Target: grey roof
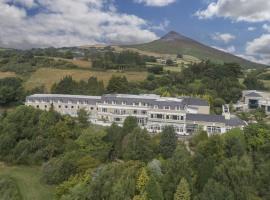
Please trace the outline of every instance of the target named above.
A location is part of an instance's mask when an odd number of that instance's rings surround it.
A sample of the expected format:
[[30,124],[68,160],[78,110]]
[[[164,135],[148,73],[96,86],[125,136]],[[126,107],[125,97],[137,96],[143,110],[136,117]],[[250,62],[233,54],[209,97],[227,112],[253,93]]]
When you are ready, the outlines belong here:
[[106,101],[110,104],[111,104],[113,100],[116,104],[123,104],[121,103],[125,101],[126,105],[132,105],[135,103],[144,103],[148,105],[149,106],[158,106],[158,108],[162,108],[162,110],[164,106],[170,106],[171,109],[183,109],[187,106],[208,106],[208,102],[204,100],[196,98],[186,97],[173,98],[161,97],[159,95],[149,94],[132,95],[128,94],[108,94],[101,96],[96,96],[74,95],[52,94],[35,94],[30,96],[29,96],[25,99],[29,100],[34,99],[41,99],[46,101],[53,100],[60,100],[64,102],[64,103],[70,101],[86,101],[89,103],[93,104],[98,103],[102,103]]
[[187,105],[200,106],[209,106],[209,104],[206,100],[198,98],[190,97],[184,97],[183,102],[183,103]]
[[141,102],[142,103],[146,103],[150,106],[159,106],[157,107],[162,108],[165,106],[169,106],[173,109],[177,107],[180,107],[182,110],[185,106],[184,102],[183,104],[183,99],[179,98],[171,98],[161,97],[158,95],[151,95],[153,94],[148,95],[146,94],[142,95],[138,95],[118,94],[106,94],[108,95],[103,95],[101,98],[101,102],[106,101],[109,103],[110,103],[113,101],[117,103],[118,104],[122,104],[122,102],[126,102],[126,105],[133,105],[133,103],[137,103]]
[[226,126],[234,127],[243,126],[247,125],[247,123],[239,118],[237,117],[232,117],[231,119],[227,120],[226,121]]
[[36,94],[26,97],[26,100],[33,100],[37,99],[40,100],[49,101],[51,100],[56,101],[60,100],[66,103],[69,101],[85,101],[90,104],[95,104],[101,100],[101,97],[99,96],[94,96],[76,95],[72,95],[54,94]]
[[186,117],[187,121],[191,121],[206,122],[223,123],[225,123],[225,117],[221,115],[215,115],[199,114],[187,114]]
[[263,97],[261,95],[255,92],[252,92],[246,95],[248,97]]

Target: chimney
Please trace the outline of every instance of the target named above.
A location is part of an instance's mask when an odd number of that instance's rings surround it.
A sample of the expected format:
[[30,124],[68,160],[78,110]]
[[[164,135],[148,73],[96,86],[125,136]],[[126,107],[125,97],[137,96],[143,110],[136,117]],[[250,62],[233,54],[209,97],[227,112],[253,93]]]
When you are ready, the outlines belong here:
[[222,115],[226,118],[224,119],[229,120],[231,118],[230,109],[228,104],[224,105],[223,104],[222,109],[223,110]]

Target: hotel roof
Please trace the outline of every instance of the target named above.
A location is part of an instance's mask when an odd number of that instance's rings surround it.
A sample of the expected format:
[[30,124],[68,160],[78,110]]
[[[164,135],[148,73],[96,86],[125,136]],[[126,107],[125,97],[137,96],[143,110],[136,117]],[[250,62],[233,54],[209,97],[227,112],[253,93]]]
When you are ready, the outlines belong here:
[[167,97],[160,97],[159,95],[151,94],[142,94],[138,95],[126,94],[106,94],[102,96],[94,96],[78,95],[74,95],[52,94],[33,94],[35,95],[28,96],[27,99],[37,98],[38,99],[45,99],[47,100],[51,98],[57,100],[69,101],[84,100],[90,101],[94,103],[101,103],[105,101],[109,103],[113,101],[117,103],[118,104],[123,104],[121,103],[125,101],[126,105],[132,105],[135,103],[139,103],[139,102],[148,104],[150,106],[159,106],[157,107],[162,108],[165,106],[169,106],[173,109],[177,107],[183,109],[187,106],[209,106],[208,102],[202,99],[195,98],[189,97],[181,97],[177,98]]
[[186,117],[187,121],[190,121],[205,122],[221,123],[225,123],[225,117],[221,115],[216,115],[200,114],[187,114]]

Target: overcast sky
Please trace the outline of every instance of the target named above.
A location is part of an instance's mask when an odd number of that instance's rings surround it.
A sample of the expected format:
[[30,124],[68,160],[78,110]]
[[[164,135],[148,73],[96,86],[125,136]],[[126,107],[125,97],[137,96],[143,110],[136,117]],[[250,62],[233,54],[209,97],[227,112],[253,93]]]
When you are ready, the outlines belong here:
[[18,48],[47,47],[52,46],[56,47],[98,44],[129,44],[146,42],[154,40],[171,30],[177,31],[185,35],[193,38],[213,47],[244,57],[251,60],[270,64],[270,0],[0,0],[0,46],[5,47]]

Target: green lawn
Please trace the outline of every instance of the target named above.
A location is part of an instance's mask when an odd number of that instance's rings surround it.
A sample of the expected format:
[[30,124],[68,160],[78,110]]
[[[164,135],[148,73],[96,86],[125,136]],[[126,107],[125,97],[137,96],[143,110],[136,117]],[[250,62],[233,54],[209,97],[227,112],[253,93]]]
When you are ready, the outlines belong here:
[[270,89],[270,80],[261,80],[264,84],[266,88]]
[[23,200],[52,200],[54,197],[54,187],[41,183],[40,179],[41,175],[41,171],[39,167],[16,166],[7,166],[3,164],[0,164],[0,176],[7,176],[13,179],[17,185],[19,189],[19,191],[23,197]]

